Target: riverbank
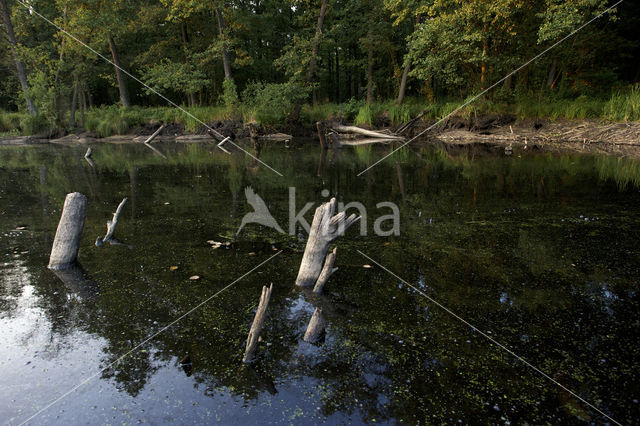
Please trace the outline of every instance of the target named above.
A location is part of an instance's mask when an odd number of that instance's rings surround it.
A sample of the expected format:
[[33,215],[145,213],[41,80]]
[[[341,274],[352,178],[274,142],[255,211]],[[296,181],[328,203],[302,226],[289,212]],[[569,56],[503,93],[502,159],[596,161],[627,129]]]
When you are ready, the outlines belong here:
[[[551,150],[567,150],[576,152],[595,153],[640,158],[640,122],[624,122],[612,123],[597,119],[568,120],[564,119],[520,119],[508,114],[487,114],[468,117],[457,115],[430,129],[436,123],[435,119],[420,120],[402,135],[408,140],[424,132],[413,144],[428,143],[435,141],[452,145],[461,145],[473,143],[519,150],[534,149]],[[103,137],[83,129],[60,137],[49,138],[46,134],[30,136],[10,136],[0,137],[0,145],[32,145],[49,143],[58,144],[133,143],[142,143],[160,126],[160,122],[150,122],[130,133]],[[210,143],[216,141],[208,134],[206,126],[201,126],[194,131],[187,131],[183,123],[168,123],[157,137],[157,141],[168,140],[184,143]],[[288,125],[258,125],[260,134],[284,133],[297,137],[317,137],[315,125]],[[208,125],[225,136],[240,139],[250,137],[248,127],[244,122],[237,120],[213,121]],[[390,125],[382,128],[393,132],[401,126]],[[379,130],[380,128],[361,123],[361,127]]]

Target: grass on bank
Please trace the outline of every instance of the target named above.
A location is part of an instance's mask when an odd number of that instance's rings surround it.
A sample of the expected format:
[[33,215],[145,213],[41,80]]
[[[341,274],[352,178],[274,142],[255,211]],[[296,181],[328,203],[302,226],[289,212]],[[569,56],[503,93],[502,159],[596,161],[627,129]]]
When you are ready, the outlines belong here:
[[[474,114],[515,114],[518,118],[577,119],[602,119],[612,121],[640,121],[640,85],[634,85],[630,90],[614,92],[608,100],[583,96],[573,99],[555,99],[539,101],[532,97],[521,96],[502,102],[480,99],[456,113],[466,118]],[[408,121],[425,110],[424,119],[439,119],[453,111],[465,101],[438,101],[433,104],[416,98],[408,99],[401,105],[395,105],[395,101],[377,102],[370,104],[354,100],[342,104],[328,103],[313,105],[303,105],[300,111],[300,125],[312,127],[316,121],[341,120],[359,125],[379,126],[388,124],[397,125]],[[101,137],[130,133],[143,125],[154,122],[176,123],[184,126],[186,133],[194,132],[201,127],[200,122],[174,107],[137,107],[121,108],[114,105],[88,109],[83,122],[85,129]],[[285,125],[291,120],[286,108],[261,108],[241,104],[233,109],[222,106],[184,107],[189,113],[206,123],[234,119],[268,125]],[[0,135],[32,135],[48,131],[53,126],[42,116],[32,117],[25,113],[0,111]],[[80,121],[79,111],[75,120]]]

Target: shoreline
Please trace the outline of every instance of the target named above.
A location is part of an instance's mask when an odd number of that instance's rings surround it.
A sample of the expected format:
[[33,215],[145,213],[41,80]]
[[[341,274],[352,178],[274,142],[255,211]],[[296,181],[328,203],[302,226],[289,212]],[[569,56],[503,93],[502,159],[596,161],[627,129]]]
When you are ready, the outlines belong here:
[[[640,122],[617,122],[609,123],[596,119],[567,120],[531,119],[520,120],[508,115],[489,114],[469,118],[453,117],[418,138],[414,143],[421,144],[435,141],[449,145],[461,145],[478,144],[502,148],[523,150],[568,151],[582,153],[601,154],[640,159]],[[160,124],[149,124],[130,133],[100,138],[89,132],[71,133],[58,138],[49,138],[45,135],[0,137],[0,146],[25,146],[51,144],[74,145],[109,143],[143,143]],[[195,132],[185,132],[180,125],[171,124],[156,137],[155,141],[174,141],[180,143],[200,143],[215,142],[203,126]],[[285,125],[283,126],[264,126],[262,133],[288,134],[297,137],[317,138],[317,132],[315,128],[298,125]],[[212,127],[225,136],[241,139],[250,137],[248,126],[238,121],[215,122]],[[408,141],[434,124],[436,120],[420,120],[403,135]],[[376,130],[386,129],[393,131],[396,127],[370,128]]]

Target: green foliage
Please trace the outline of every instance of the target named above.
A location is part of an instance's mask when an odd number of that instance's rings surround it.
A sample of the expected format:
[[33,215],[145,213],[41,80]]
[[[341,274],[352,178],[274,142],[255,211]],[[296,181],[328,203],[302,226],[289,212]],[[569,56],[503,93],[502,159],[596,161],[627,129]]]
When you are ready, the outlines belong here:
[[20,127],[23,134],[28,135],[35,135],[44,132],[48,132],[51,126],[49,122],[45,116],[41,115],[32,116],[25,113],[20,120]]
[[374,120],[373,114],[372,112],[372,108],[370,104],[365,104],[360,108],[356,117],[355,116],[354,124],[359,125],[365,124],[371,126]]
[[153,122],[173,123],[183,125],[186,132],[194,132],[202,126],[201,122],[209,123],[230,118],[228,109],[224,107],[191,107],[185,108],[191,115],[196,116],[197,120],[174,107],[159,107],[149,108],[135,107],[123,108],[115,106],[88,109],[85,119],[85,126],[86,130],[94,132],[100,137],[105,137],[130,133],[137,127]]
[[244,108],[245,121],[254,121],[273,124],[283,122],[290,118],[296,106],[309,97],[310,87],[293,82],[283,83],[270,83],[256,82],[247,86],[243,92],[242,97]]
[[21,129],[21,122],[28,114],[24,113],[12,112],[0,111],[0,132],[5,133],[19,133]]
[[619,121],[636,121],[640,120],[640,85],[636,84],[629,90],[625,92],[619,91],[614,93],[604,107],[604,117],[610,120]]
[[239,99],[237,89],[237,87],[232,79],[224,79],[223,82],[223,87],[222,102],[226,107],[231,109],[237,107],[239,103]]
[[413,118],[412,114],[412,110],[411,106],[406,104],[397,106],[399,105],[393,105],[388,108],[389,118],[394,125],[399,125],[409,121]]
[[[158,63],[153,65],[144,72],[143,77],[143,81],[156,91],[162,93],[167,90],[171,90],[179,93],[186,94],[198,92],[209,84],[205,74],[199,70],[191,63],[173,62],[165,59]],[[146,94],[153,94],[152,90],[145,88]]]
[[[356,0],[337,4],[330,1],[319,38],[313,77],[308,74],[316,33],[320,3],[277,0],[249,3],[182,0],[140,1],[57,0],[33,6],[46,16],[59,16],[57,23],[108,57],[111,53],[108,40],[113,40],[122,66],[173,101],[189,105],[224,106],[227,110],[197,110],[208,118],[241,114],[250,119],[279,122],[299,117],[305,125],[321,119],[336,119],[374,125],[383,123],[401,124],[427,108],[427,117],[441,117],[459,104],[457,100],[470,97],[603,11],[611,3],[604,0],[543,0],[531,3],[514,0],[471,2],[460,0]],[[575,118],[605,116],[610,119],[633,120],[637,115],[637,102],[623,93],[611,95],[611,87],[622,87],[637,71],[631,59],[639,47],[628,36],[635,27],[636,6],[626,2],[616,10],[543,57],[490,93],[482,106],[463,109],[462,114],[485,110],[517,111],[518,115]],[[28,72],[29,92],[39,111],[53,127],[66,127],[73,86],[79,83],[83,97],[96,105],[112,105],[120,98],[114,68],[42,20],[26,18],[24,9],[9,1],[21,57]],[[24,97],[14,73],[15,65],[6,42],[0,47],[2,108],[24,110]],[[405,101],[399,107],[390,101],[362,107],[369,79],[378,101],[396,98],[405,63],[410,70]],[[125,114],[109,115],[115,121],[99,123],[103,118],[89,117],[89,127],[112,135],[137,124]],[[139,105],[164,105],[152,91],[128,80],[129,99]],[[223,71],[224,52],[231,60],[232,81]],[[190,129],[199,128],[197,120],[175,116]],[[320,104],[306,106],[311,85]],[[606,113],[601,111],[601,97],[610,97]],[[369,53],[373,60],[372,75],[368,75]]]

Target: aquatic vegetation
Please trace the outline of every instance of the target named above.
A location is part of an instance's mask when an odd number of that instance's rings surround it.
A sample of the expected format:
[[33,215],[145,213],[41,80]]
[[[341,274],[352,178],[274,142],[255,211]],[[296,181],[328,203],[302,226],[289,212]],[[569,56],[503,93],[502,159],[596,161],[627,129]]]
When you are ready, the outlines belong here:
[[[281,226],[288,215],[288,182],[255,165],[248,155],[219,153],[211,146],[158,143],[167,160],[138,145],[102,145],[94,151],[95,171],[82,161],[83,147],[1,147],[0,152],[0,202],[6,229],[27,228],[0,238],[0,251],[11,253],[13,261],[0,264],[0,310],[8,321],[26,308],[15,301],[25,285],[32,288],[41,323],[55,330],[54,339],[78,338],[58,352],[51,344],[47,356],[58,360],[71,353],[106,366],[124,353],[279,250],[285,253],[246,277],[106,372],[84,391],[83,398],[118,419],[127,417],[109,407],[135,403],[145,408],[157,403],[154,394],[170,395],[171,411],[187,405],[189,419],[204,405],[227,421],[230,410],[244,420],[259,412],[262,419],[311,421],[426,421],[430,419],[471,418],[497,422],[504,416],[539,423],[596,417],[441,309],[379,268],[362,268],[368,261],[356,252],[365,252],[415,286],[546,371],[565,371],[562,382],[588,386],[584,394],[607,405],[614,418],[633,419],[635,406],[626,395],[633,394],[638,374],[634,326],[628,314],[636,311],[638,200],[632,178],[621,193],[614,169],[621,168],[634,177],[635,163],[604,157],[547,154],[512,157],[481,155],[473,147],[457,150],[421,148],[421,158],[408,152],[397,161],[382,162],[374,173],[353,180],[354,170],[390,151],[391,146],[346,147],[316,175],[321,154],[315,149],[285,149],[280,145],[265,145],[259,157],[295,176],[298,210],[307,201],[319,202],[323,188],[347,201],[360,200],[371,211],[382,198],[395,201],[401,210],[401,236],[365,239],[350,231],[339,244],[337,270],[325,287],[326,295],[309,297],[293,287],[305,236],[287,236],[252,225],[235,235],[244,213],[250,210],[241,191],[248,185],[261,195]],[[101,292],[89,303],[43,268],[65,193],[78,189],[90,198],[79,260]],[[261,287],[272,282],[273,293],[255,368],[240,368],[242,352]],[[116,233],[136,248],[112,247],[98,250],[93,245],[118,201],[128,196]],[[316,346],[300,341],[314,306],[322,306],[328,323],[325,343]],[[66,363],[46,371],[61,387],[73,386]],[[45,361],[23,347],[38,368]],[[20,383],[43,377],[36,370]],[[20,280],[8,280],[21,267]],[[213,249],[209,239],[224,243]],[[188,354],[190,365],[178,362]]]

